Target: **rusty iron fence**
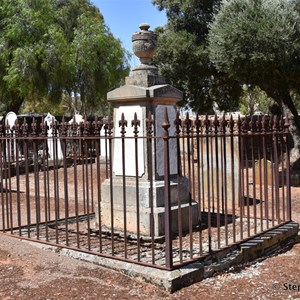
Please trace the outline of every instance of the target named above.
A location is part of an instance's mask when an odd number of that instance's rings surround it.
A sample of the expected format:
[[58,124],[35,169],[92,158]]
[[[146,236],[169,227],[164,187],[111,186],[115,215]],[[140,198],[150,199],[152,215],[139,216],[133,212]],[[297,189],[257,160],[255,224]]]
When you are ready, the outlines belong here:
[[[200,259],[267,231],[291,220],[291,203],[288,140],[289,120],[281,118],[237,118],[221,116],[187,117],[169,120],[167,112],[160,125],[151,115],[142,123],[134,114],[131,120],[125,120],[124,115],[114,125],[111,117],[78,123],[53,121],[49,129],[44,121],[17,121],[14,127],[0,124],[0,228],[3,233],[48,244],[163,269],[172,269]],[[158,127],[162,128],[162,134],[157,135]]]

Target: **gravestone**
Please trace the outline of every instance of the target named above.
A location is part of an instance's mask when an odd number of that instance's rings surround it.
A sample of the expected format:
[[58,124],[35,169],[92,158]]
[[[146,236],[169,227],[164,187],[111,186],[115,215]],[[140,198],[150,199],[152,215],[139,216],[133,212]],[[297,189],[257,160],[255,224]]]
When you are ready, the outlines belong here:
[[[274,184],[274,177],[272,174],[274,166],[271,161],[263,159],[260,159],[262,160],[256,162],[255,165],[255,181],[256,185],[260,185],[264,186],[266,182],[267,185],[272,185],[273,182]],[[266,179],[265,177],[266,175]]]
[[[175,126],[173,122],[176,114],[176,103],[182,99],[182,92],[165,83],[164,78],[158,74],[157,68],[149,64],[156,50],[156,35],[149,30],[149,25],[142,24],[139,31],[134,33],[132,38],[134,53],[140,58],[141,64],[137,68],[133,69],[132,76],[126,78],[125,85],[108,93],[107,98],[114,106],[114,136],[112,152],[112,177],[104,181],[101,190],[101,223],[96,213],[96,227],[102,226],[109,229],[112,225],[115,230],[122,232],[125,227],[127,231],[136,235],[138,230],[137,219],[137,209],[136,202],[137,196],[136,181],[138,177],[139,221],[139,233],[144,236],[151,236],[151,188],[153,188],[153,208],[154,230],[153,235],[156,237],[165,235],[165,220],[164,193],[165,189],[164,176],[164,143],[163,139],[164,131],[162,126],[166,109],[170,120],[169,136],[175,135]],[[182,217],[182,230],[187,229],[189,224],[189,211],[192,211],[192,223],[197,222],[197,205],[194,201],[190,206],[187,178],[180,176],[180,192],[178,188],[177,148],[175,139],[169,139],[170,168],[171,220],[173,233],[178,230],[178,209],[181,209]],[[138,152],[135,151],[135,142],[132,124],[135,112],[140,122],[138,137],[147,137],[146,124],[146,119],[150,113],[155,121],[152,135],[161,137],[153,140],[153,144],[151,150],[147,145],[147,140],[143,138],[137,138],[137,146]],[[123,166],[122,153],[122,143],[120,130],[118,126],[122,113],[127,122],[124,146],[126,159]],[[153,168],[149,168],[149,156],[153,162]],[[126,198],[126,209],[123,205],[124,194]],[[178,207],[179,199],[182,204]],[[136,169],[136,160],[139,165]],[[123,177],[123,169],[126,169]],[[123,218],[126,214],[126,222]]]
[[15,136],[15,132],[14,127],[17,120],[17,115],[13,112],[8,112],[5,118],[5,125],[9,127],[6,130],[6,134],[10,134],[12,138],[7,139],[6,142],[6,158],[9,159],[10,162],[15,162],[16,160],[16,154],[18,150],[17,143],[16,139],[14,138]]
[[51,166],[56,165],[58,166],[62,164],[63,160],[63,154],[58,132],[57,131],[57,136],[56,138],[54,137],[52,125],[56,120],[54,116],[49,113],[48,113],[44,121],[47,125],[48,129],[47,130],[47,140],[48,160],[48,165]]
[[233,147],[231,147],[231,136],[226,137],[209,138],[208,143],[208,149],[206,139],[201,139],[201,148],[204,149],[203,154],[201,154],[200,166],[203,185],[204,195],[205,199],[211,198],[211,200],[224,202],[225,200],[231,203],[231,201],[238,201],[240,185],[240,164],[238,138],[234,136],[233,143]]

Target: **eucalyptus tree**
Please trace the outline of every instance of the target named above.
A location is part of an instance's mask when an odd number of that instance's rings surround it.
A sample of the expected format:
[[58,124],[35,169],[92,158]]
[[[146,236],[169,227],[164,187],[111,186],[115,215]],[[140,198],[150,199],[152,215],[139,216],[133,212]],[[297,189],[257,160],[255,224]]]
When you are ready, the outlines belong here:
[[114,38],[105,24],[102,14],[89,0],[0,0],[0,101],[5,104],[7,110],[18,112],[24,100],[30,108],[30,102],[36,103],[47,101],[55,105],[59,103],[66,95],[70,97],[80,95],[80,99],[83,105],[83,112],[88,113],[96,108],[101,102],[105,101],[105,94],[109,88],[118,84],[127,75],[129,70],[126,51],[121,47],[120,41]]

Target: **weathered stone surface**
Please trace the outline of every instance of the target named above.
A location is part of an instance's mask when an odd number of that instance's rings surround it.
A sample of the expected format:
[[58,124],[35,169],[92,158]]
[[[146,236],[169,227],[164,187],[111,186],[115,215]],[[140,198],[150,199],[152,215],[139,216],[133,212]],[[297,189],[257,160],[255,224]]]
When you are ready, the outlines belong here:
[[[217,138],[214,140],[210,138],[208,145],[206,139],[201,139],[200,144],[201,142],[200,148],[203,149],[203,153],[200,153],[200,162],[199,166],[201,169],[201,176],[203,176],[204,196],[213,200],[225,201],[225,199],[238,201],[240,179],[239,168],[240,170],[239,160],[238,139],[234,138],[234,145],[237,145],[232,150],[231,146],[231,142],[230,138],[224,138]],[[223,149],[225,145],[226,157],[224,157]]]
[[[127,233],[136,236],[139,229],[140,236],[145,237],[151,237],[151,218],[151,209],[142,207],[140,209],[139,228],[137,222],[137,213],[136,206],[126,206],[126,225]],[[178,209],[181,209],[182,216],[181,223],[185,231],[188,227],[189,223],[189,204],[181,204],[181,207],[175,206],[171,206],[171,225],[172,233],[177,234],[178,232]],[[153,209],[153,231],[154,238],[158,238],[165,235],[165,211],[164,207],[157,207]],[[118,232],[124,232],[125,225],[124,218],[124,209],[123,205],[114,205],[113,208],[114,213],[113,218],[114,230]],[[101,219],[103,226],[103,231],[110,230],[112,222],[110,211],[112,206],[108,203],[103,203],[101,207]],[[191,217],[194,225],[197,221],[198,212],[197,205],[194,201],[191,206],[192,213]],[[96,225],[99,226],[98,222]]]
[[[174,137],[176,128],[175,127],[173,120],[175,120],[176,114],[176,109],[174,106],[166,105],[157,105],[155,108],[155,120],[160,120],[160,122],[156,122],[155,127],[155,135],[160,137],[164,136],[164,130],[162,126],[163,120],[164,122],[164,117],[165,109],[167,109],[168,114],[170,122],[170,127],[168,131],[170,137]],[[164,176],[164,148],[165,150],[164,140],[161,138],[156,140],[156,172],[159,177]],[[170,175],[178,174],[178,170],[177,155],[178,155],[177,148],[177,140],[174,138],[169,138],[169,147]]]
[[174,105],[182,99],[182,92],[171,86],[167,84],[159,85],[149,87],[145,87],[132,85],[126,85],[109,92],[107,95],[108,100],[115,104],[122,103],[126,102],[128,104],[134,102],[138,105],[138,104],[153,103],[154,105],[161,104],[165,104]]
[[125,82],[126,85],[130,85],[146,87],[150,87],[156,85],[160,85],[165,84],[165,80],[164,77],[160,76],[156,67],[142,64],[138,67],[133,69],[132,74],[132,76],[130,76],[126,77]]
[[[139,201],[140,221],[140,234],[146,236],[151,236],[150,227],[151,200],[153,204],[154,236],[158,237],[165,234],[165,224],[164,220],[165,216],[164,195],[164,181],[157,180],[153,182],[153,195],[151,195],[151,186],[149,181],[143,181],[139,182],[138,197]],[[101,225],[107,228],[111,228],[111,206],[110,189],[113,188],[113,208],[114,214],[113,218],[114,228],[119,231],[124,231],[125,224],[124,221],[124,196],[123,183],[121,178],[115,178],[111,188],[111,180],[106,180],[102,185],[101,221]],[[180,192],[178,189],[178,182],[172,181],[170,186],[171,200],[171,214],[172,230],[175,234],[178,230],[178,209],[182,210],[182,223],[183,229],[188,228],[189,221],[189,217],[191,217],[194,225],[197,221],[198,213],[198,206],[196,202],[191,202],[191,216],[189,214],[189,193],[187,187],[187,179],[181,176],[180,181]],[[137,198],[136,183],[134,179],[127,179],[125,191],[126,203],[126,226],[129,233],[137,234]],[[98,217],[96,214],[96,229],[100,226]],[[178,207],[179,199],[182,204]]]
[[155,55],[157,47],[157,36],[154,32],[149,30],[150,26],[150,25],[144,23],[139,26],[140,30],[141,31],[135,32],[132,36],[132,46],[134,54],[139,58],[142,64],[149,64],[153,56]]
[[275,179],[272,173],[273,173],[273,171],[274,165],[268,160],[261,159],[261,160],[255,163],[255,181],[256,185],[264,185],[266,181],[267,185],[271,185],[275,183]]

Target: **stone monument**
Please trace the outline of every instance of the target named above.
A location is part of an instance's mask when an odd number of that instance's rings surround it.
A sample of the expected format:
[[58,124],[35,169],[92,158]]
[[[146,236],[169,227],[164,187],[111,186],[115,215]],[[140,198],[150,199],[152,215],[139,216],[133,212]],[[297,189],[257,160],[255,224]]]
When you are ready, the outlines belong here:
[[[163,138],[164,132],[163,125],[165,109],[167,110],[170,121],[169,136],[175,136],[174,122],[176,115],[176,103],[182,99],[182,92],[165,83],[164,78],[158,74],[157,68],[149,63],[156,51],[156,34],[149,30],[149,24],[142,24],[139,31],[134,33],[132,37],[134,55],[139,57],[141,64],[132,71],[132,76],[126,77],[125,85],[108,93],[107,98],[113,104],[114,110],[113,120],[114,124],[112,150],[112,176],[103,182],[101,189],[101,220],[96,216],[96,226],[110,228],[122,232],[126,227],[126,232],[146,236],[152,235],[156,237],[165,235],[164,178],[164,143]],[[197,206],[195,202],[190,203],[187,178],[180,177],[180,190],[178,186],[177,145],[175,139],[169,139],[170,171],[171,216],[172,232],[178,232],[178,208],[181,209],[181,222],[183,230],[187,230],[189,223],[189,211],[192,212],[193,223],[197,222]],[[134,128],[130,125],[135,116],[139,120],[138,137],[147,137],[146,120],[149,114],[154,118],[153,135],[160,138],[153,138],[153,144],[149,150],[146,138],[131,139],[127,137],[134,137]],[[123,140],[119,125],[123,114],[123,123],[128,121]],[[150,227],[152,217],[153,228],[152,233]],[[153,167],[149,167],[149,161],[153,162]],[[180,208],[178,204],[180,199]]]

